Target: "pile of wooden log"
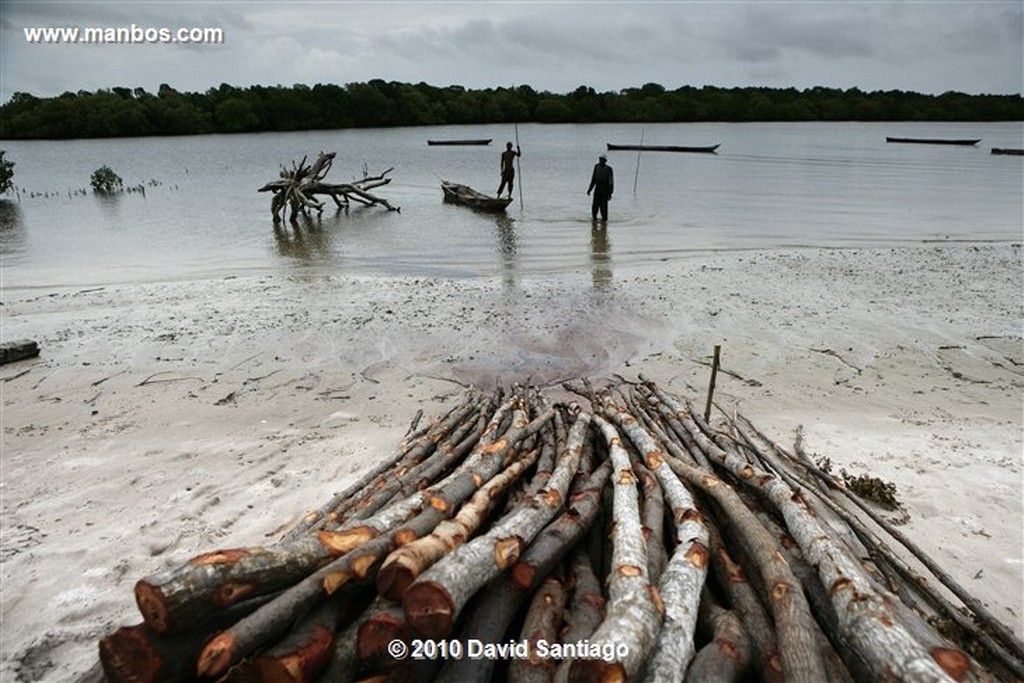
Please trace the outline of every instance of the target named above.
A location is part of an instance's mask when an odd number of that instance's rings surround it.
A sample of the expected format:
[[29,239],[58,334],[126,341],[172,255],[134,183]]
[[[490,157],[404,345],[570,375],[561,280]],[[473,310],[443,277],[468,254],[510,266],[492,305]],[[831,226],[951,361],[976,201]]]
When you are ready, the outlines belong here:
[[392,211],[399,212],[400,208],[392,205],[386,200],[368,192],[374,188],[389,184],[392,179],[385,176],[394,169],[390,168],[376,176],[368,176],[366,170],[362,179],[348,183],[334,184],[323,182],[332,166],[336,153],[321,153],[313,163],[307,164],[306,156],[297,164],[293,161],[291,169],[282,168],[279,180],[270,182],[259,188],[258,192],[274,192],[271,208],[275,223],[280,222],[282,209],[287,205],[290,209],[289,220],[294,223],[300,214],[309,217],[311,211],[315,211],[318,216],[322,215],[325,204],[317,199],[315,195],[326,195],[332,198],[339,209],[348,208],[353,201],[365,205],[380,205]]
[[[468,393],[464,402],[421,429],[415,419],[402,443],[372,471],[305,517],[271,546],[216,550],[138,581],[134,594],[144,622],[115,631],[99,642],[100,659],[109,681],[348,681],[353,680],[440,681],[739,681],[986,681],[1024,677],[1024,645],[872,507],[851,493],[799,448],[784,449],[740,415],[720,412],[710,425],[688,401],[642,377],[639,381],[575,382],[543,391],[527,387]],[[922,576],[914,566],[928,568],[942,588]]]

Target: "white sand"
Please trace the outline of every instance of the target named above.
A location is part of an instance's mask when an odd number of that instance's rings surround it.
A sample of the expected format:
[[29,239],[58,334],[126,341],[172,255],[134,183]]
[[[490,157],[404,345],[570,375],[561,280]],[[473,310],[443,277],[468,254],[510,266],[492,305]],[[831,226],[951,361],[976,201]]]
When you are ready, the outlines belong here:
[[309,508],[317,506],[396,445],[418,408],[435,417],[461,398],[464,384],[527,379],[542,383],[581,375],[644,374],[685,395],[703,399],[712,345],[724,345],[716,397],[744,412],[765,432],[787,445],[803,424],[807,449],[854,473],[870,473],[895,483],[911,521],[901,528],[1018,633],[1022,635],[1022,414],[1024,381],[1021,246],[936,244],[917,248],[759,252],[702,256],[639,273],[604,268],[554,281],[463,281],[271,276],[63,291],[3,291],[2,340],[37,339],[42,357],[0,367],[2,398],[2,576],[0,610],[3,681],[69,681],[95,664],[97,639],[119,626],[139,622],[132,595],[133,582],[155,570],[208,550],[263,543]]

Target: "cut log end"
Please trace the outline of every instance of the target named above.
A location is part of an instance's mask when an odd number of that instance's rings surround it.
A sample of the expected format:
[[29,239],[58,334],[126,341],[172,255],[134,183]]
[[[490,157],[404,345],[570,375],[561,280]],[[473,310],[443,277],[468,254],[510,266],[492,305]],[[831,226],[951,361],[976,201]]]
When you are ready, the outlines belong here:
[[399,560],[382,566],[377,575],[376,582],[379,594],[393,601],[400,602],[404,597],[409,587],[417,577],[416,571]]
[[140,634],[138,629],[125,627],[118,630],[102,639],[99,644],[99,657],[105,676],[113,683],[155,681],[164,663],[158,653],[154,652],[148,640]]
[[168,633],[171,626],[169,612],[166,605],[163,594],[160,588],[141,579],[136,584],[134,591],[137,605],[146,624],[157,633],[162,634]]
[[628,679],[625,669],[620,662],[609,662],[599,659],[578,659],[573,662],[569,671],[568,683],[625,683]]
[[952,678],[957,681],[961,681],[965,680],[970,672],[972,667],[970,658],[963,652],[957,649],[938,647],[932,648],[930,654],[937,664]]
[[203,649],[197,663],[197,674],[201,677],[216,677],[225,673],[230,666],[235,663],[234,647],[235,637],[227,632],[216,635]]
[[517,563],[510,570],[511,579],[515,586],[521,589],[528,589],[532,586],[534,581],[537,580],[537,568],[529,564]]
[[356,652],[359,659],[365,661],[381,661],[391,658],[387,647],[390,642],[397,640],[408,643],[410,636],[409,627],[405,621],[391,614],[383,613],[367,620],[359,627],[356,642]]
[[450,634],[457,616],[454,601],[443,585],[432,581],[415,582],[407,589],[403,602],[403,606],[408,624],[419,634],[428,638],[443,638]]

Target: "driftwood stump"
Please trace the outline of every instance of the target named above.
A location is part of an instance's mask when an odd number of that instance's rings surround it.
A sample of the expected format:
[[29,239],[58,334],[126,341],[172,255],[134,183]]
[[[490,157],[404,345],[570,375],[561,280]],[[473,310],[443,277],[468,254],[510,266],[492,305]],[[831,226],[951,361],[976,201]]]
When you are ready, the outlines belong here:
[[365,205],[380,205],[392,211],[400,212],[400,207],[393,206],[386,200],[370,193],[370,189],[389,184],[392,180],[386,177],[393,167],[376,176],[368,176],[365,171],[362,179],[348,183],[332,184],[323,182],[332,166],[336,153],[321,153],[312,164],[307,165],[307,157],[297,164],[293,161],[291,169],[282,168],[279,180],[270,182],[259,188],[258,192],[274,192],[271,208],[275,223],[280,222],[282,210],[287,204],[290,208],[289,221],[295,222],[299,213],[310,216],[310,210],[316,211],[318,216],[322,214],[325,203],[316,199],[316,195],[326,195],[332,198],[339,209],[348,207],[353,201]]

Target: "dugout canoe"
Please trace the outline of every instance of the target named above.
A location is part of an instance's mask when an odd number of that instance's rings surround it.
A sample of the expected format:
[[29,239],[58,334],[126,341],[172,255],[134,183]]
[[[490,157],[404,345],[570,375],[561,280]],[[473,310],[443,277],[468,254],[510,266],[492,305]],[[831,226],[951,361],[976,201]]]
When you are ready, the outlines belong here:
[[652,151],[675,152],[708,153],[715,153],[720,144],[705,146],[687,146],[665,145],[652,145],[620,144],[606,143],[608,151]]
[[892,137],[886,136],[886,143],[908,143],[925,144],[970,146],[977,145],[982,139],[955,139],[933,138],[914,138]]
[[1024,155],[1024,149],[1016,148],[991,148],[991,154],[996,155]]
[[428,139],[426,143],[430,146],[465,146],[480,145],[478,146],[489,145],[492,141],[492,139],[458,139],[446,140]]
[[442,180],[442,188],[444,201],[462,205],[476,210],[490,212],[504,212],[512,201],[512,197],[494,197],[480,192],[466,185]]

